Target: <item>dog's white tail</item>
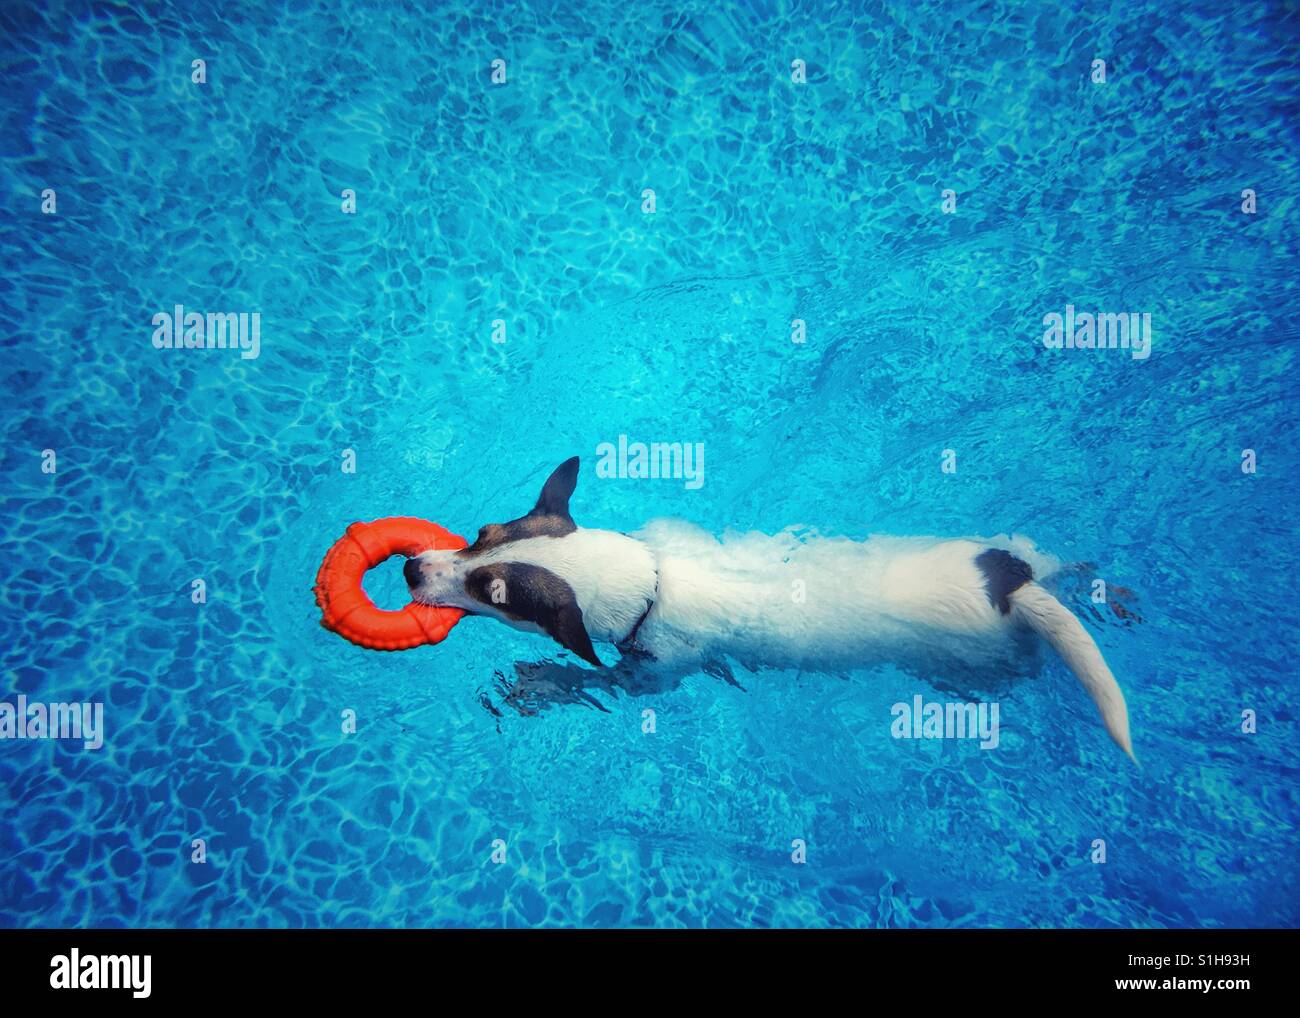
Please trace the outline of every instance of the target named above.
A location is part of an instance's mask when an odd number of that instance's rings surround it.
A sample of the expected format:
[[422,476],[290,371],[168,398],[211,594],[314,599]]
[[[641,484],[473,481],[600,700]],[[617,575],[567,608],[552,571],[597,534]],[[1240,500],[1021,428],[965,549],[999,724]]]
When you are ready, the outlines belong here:
[[1127,708],[1124,696],[1093,638],[1073,614],[1047,591],[1036,583],[1030,581],[1011,593],[1009,598],[1018,619],[1047,640],[1074,673],[1097,706],[1107,731],[1118,746],[1136,763],[1131,746]]

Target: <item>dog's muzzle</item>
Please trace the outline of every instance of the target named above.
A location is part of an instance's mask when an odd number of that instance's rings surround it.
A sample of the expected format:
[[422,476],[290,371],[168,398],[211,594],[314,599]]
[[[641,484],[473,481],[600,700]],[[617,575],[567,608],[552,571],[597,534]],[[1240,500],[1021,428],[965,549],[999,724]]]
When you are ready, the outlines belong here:
[[408,558],[403,567],[403,573],[409,587],[413,589],[420,585],[422,581],[422,573],[420,564],[416,558]]

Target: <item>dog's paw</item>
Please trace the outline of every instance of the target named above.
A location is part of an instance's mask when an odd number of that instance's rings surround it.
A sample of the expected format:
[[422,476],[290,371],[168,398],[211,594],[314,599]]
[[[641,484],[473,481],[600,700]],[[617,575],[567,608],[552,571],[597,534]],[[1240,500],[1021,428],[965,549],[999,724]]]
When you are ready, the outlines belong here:
[[1127,587],[1111,584],[1107,590],[1107,603],[1110,607],[1113,614],[1127,625],[1134,623],[1141,623],[1145,620],[1136,610],[1129,606],[1131,602],[1136,601],[1138,595]]

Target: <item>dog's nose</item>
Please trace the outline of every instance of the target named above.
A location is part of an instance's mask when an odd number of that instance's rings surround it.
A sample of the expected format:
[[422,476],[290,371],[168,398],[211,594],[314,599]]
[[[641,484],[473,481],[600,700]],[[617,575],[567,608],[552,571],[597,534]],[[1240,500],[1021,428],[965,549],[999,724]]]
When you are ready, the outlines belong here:
[[408,558],[404,565],[403,570],[406,581],[410,587],[415,588],[420,584],[422,577],[420,564],[416,558]]

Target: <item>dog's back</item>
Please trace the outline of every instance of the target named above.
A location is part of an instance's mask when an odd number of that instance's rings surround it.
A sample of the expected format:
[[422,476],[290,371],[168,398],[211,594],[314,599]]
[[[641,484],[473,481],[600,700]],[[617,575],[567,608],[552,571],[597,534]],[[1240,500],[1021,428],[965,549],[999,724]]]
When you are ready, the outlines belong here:
[[1015,671],[1028,631],[1042,637],[1062,656],[1096,704],[1111,738],[1132,757],[1124,697],[1091,637],[1074,616],[1035,581],[1034,561],[1045,576],[1057,565],[1022,538],[998,542],[880,537],[862,541],[781,535],[743,534],[720,541],[696,527],[676,521],[656,521],[635,535],[653,551],[659,571],[658,599],[639,631],[637,645],[667,667],[692,667],[727,656],[752,666],[836,670],[890,663],[940,675],[955,663],[984,671]]

